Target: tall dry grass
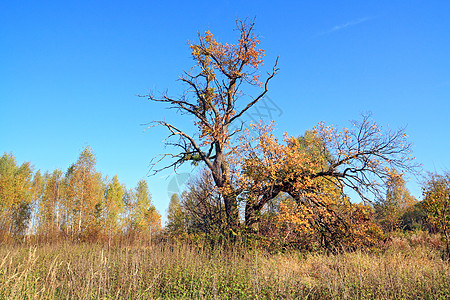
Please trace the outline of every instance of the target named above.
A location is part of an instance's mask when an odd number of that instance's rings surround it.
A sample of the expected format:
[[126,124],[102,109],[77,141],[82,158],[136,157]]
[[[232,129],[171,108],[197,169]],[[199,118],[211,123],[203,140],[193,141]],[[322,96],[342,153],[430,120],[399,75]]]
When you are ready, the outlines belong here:
[[137,246],[133,247],[119,246],[112,248],[91,244],[59,243],[61,244],[33,246],[6,245],[0,246],[0,299],[155,299],[165,298],[176,299],[332,299],[450,299],[450,264],[442,260],[439,252],[423,245],[404,247],[400,244],[393,245],[381,253],[368,253],[358,252],[330,255],[293,252],[286,254],[268,254],[260,251],[230,250],[207,250],[197,247],[182,245],[159,245],[151,247]]

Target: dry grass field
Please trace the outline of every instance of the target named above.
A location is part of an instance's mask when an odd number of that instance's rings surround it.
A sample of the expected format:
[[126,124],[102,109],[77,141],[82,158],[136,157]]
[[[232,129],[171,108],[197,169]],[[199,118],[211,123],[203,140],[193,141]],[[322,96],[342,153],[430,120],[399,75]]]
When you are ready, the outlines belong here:
[[28,246],[20,245],[0,245],[0,299],[7,299],[450,299],[450,264],[442,259],[439,251],[420,244],[411,246],[410,242],[398,239],[383,251],[369,253],[361,252],[334,254],[318,254],[295,252],[270,254],[257,250],[207,250],[197,247],[184,245],[124,246],[109,247],[96,244],[59,243],[51,245]]

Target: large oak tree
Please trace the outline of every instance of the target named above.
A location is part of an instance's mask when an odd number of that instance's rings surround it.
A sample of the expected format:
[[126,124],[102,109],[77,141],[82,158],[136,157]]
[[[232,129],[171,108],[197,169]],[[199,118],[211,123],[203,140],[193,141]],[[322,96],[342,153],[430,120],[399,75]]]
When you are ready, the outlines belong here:
[[[155,168],[155,172],[172,167],[176,169],[185,162],[202,162],[211,173],[212,179],[225,207],[227,228],[234,229],[239,225],[239,203],[245,208],[245,225],[250,226],[258,222],[258,213],[281,192],[287,193],[300,205],[311,205],[329,210],[326,200],[327,186],[333,185],[342,193],[350,188],[364,200],[382,196],[390,170],[409,171],[415,168],[410,155],[410,145],[403,130],[389,131],[383,130],[365,115],[361,121],[352,123],[353,128],[338,130],[320,123],[307,138],[312,140],[308,141],[286,135],[284,142],[278,142],[267,126],[255,126],[253,137],[246,138],[234,123],[239,123],[239,118],[267,94],[269,83],[278,72],[277,61],[264,80],[260,81],[257,71],[263,62],[264,50],[258,48],[260,40],[254,32],[254,24],[237,21],[238,41],[234,44],[224,44],[217,41],[209,31],[199,35],[198,43],[190,45],[195,63],[194,67],[180,78],[187,88],[181,97],[171,97],[167,93],[157,96],[150,94],[145,96],[151,101],[166,103],[170,107],[193,118],[198,131],[194,136],[172,123],[156,120],[152,126],[163,125],[169,132],[167,144],[176,148],[173,152],[162,155],[155,164],[168,157],[174,159],[160,169]],[[243,136],[236,145],[230,141],[234,134]],[[259,92],[252,96],[245,94],[246,89],[254,91],[259,87]],[[335,218],[342,219],[335,211],[329,211]]]

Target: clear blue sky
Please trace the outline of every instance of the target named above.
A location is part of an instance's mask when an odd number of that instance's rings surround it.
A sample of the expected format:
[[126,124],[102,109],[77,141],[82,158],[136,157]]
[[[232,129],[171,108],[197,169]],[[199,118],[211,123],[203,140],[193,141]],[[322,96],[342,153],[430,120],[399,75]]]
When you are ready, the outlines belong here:
[[[268,70],[279,55],[280,74],[272,81],[269,96],[278,107],[273,113],[279,132],[287,131],[293,135],[300,135],[321,121],[343,127],[369,110],[379,124],[393,128],[406,125],[418,161],[424,165],[424,170],[441,172],[450,169],[450,17],[450,1],[296,1],[277,3],[273,1],[218,2],[206,1],[21,1],[5,0],[0,3],[0,153],[12,152],[19,162],[29,161],[38,169],[51,171],[57,168],[64,170],[76,160],[82,148],[89,143],[97,157],[97,169],[105,175],[117,175],[128,188],[135,187],[138,181],[148,173],[150,158],[165,151],[161,142],[165,135],[161,128],[144,131],[141,124],[160,119],[173,120],[184,128],[191,128],[189,121],[181,119],[163,107],[135,96],[153,90],[169,90],[173,96],[184,90],[176,80],[183,70],[188,70],[193,64],[186,40],[195,41],[198,31],[210,30],[222,42],[235,42],[235,18],[256,17],[256,29],[263,37],[261,45],[266,51],[265,66]],[[173,176],[168,172],[147,179],[157,208],[164,215],[168,205],[168,185]],[[413,180],[409,185],[414,194],[420,198],[420,186]]]

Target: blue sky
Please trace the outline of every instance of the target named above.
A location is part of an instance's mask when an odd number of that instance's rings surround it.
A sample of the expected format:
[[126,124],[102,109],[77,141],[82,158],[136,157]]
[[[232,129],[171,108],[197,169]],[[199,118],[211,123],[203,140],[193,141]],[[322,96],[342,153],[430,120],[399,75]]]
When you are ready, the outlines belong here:
[[[345,126],[365,112],[372,112],[374,120],[385,127],[394,128],[405,126],[414,148],[414,154],[427,172],[450,170],[450,128],[449,124],[450,106],[450,1],[289,1],[278,3],[271,1],[220,2],[202,1],[56,1],[6,1],[0,2],[0,153],[12,152],[19,162],[30,161],[37,170],[65,169],[76,160],[83,147],[90,144],[97,158],[97,169],[110,177],[116,174],[128,188],[134,187],[143,176],[148,180],[154,204],[164,215],[168,205],[168,190],[174,190],[174,176],[170,171],[151,177],[146,177],[151,158],[166,151],[161,142],[165,135],[163,129],[145,129],[144,123],[160,119],[171,120],[187,130],[192,128],[190,120],[181,118],[161,105],[149,102],[135,95],[168,89],[172,95],[179,95],[184,89],[176,79],[193,65],[187,41],[196,41],[197,32],[209,30],[222,42],[235,42],[235,18],[256,18],[256,30],[263,38],[260,46],[266,50],[264,70],[269,70],[278,55],[280,72],[271,83],[268,102],[279,133],[286,131],[293,135],[300,135],[321,121],[337,126]],[[420,198],[420,186],[413,177],[409,186],[414,195]],[[261,107],[258,113],[267,115],[268,111]]]

